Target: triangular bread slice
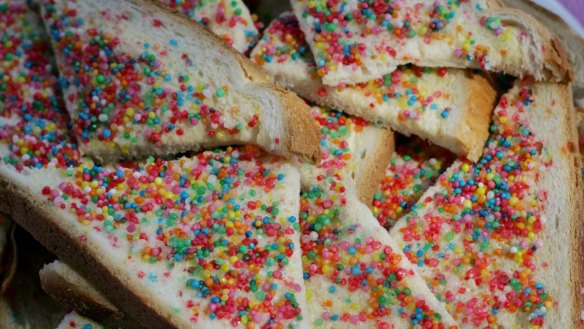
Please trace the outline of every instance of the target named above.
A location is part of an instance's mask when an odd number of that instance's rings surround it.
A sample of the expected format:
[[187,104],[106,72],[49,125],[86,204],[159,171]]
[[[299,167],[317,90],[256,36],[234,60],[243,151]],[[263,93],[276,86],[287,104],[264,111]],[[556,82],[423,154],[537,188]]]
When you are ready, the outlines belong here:
[[79,141],[81,151],[103,161],[171,154],[224,145],[255,144],[272,153],[285,156],[298,155],[313,162],[318,160],[318,134],[305,103],[292,93],[271,84],[266,74],[254,64],[199,25],[156,2],[145,0],[130,0],[126,1],[52,0],[42,4],[42,13],[54,47],[64,87],[63,93],[73,122],[73,130]]
[[281,85],[294,91],[303,97],[316,102],[391,128],[406,135],[414,134],[475,161],[481,154],[484,142],[488,136],[488,128],[490,117],[496,98],[496,92],[486,79],[478,74],[456,69],[433,69],[401,66],[396,71],[381,78],[361,84],[332,87],[323,85],[317,74],[317,68],[296,18],[290,13],[286,13],[272,22],[252,52],[251,59],[260,65]]
[[462,328],[490,327],[521,328],[534,327],[557,328],[580,328],[580,311],[583,305],[578,293],[583,284],[582,253],[581,245],[584,235],[581,229],[584,202],[582,179],[578,172],[575,120],[570,86],[566,84],[540,83],[525,80],[516,82],[512,89],[504,95],[494,112],[491,133],[482,158],[475,164],[457,160],[421,198],[410,214],[399,220],[390,232],[436,295],[448,304],[449,310]]
[[[300,221],[302,233],[301,241],[302,261],[307,297],[309,323],[316,328],[345,328],[380,327],[409,328],[416,325],[426,326],[431,324],[447,328],[455,324],[441,302],[436,299],[388,234],[377,222],[374,216],[361,200],[363,194],[359,172],[355,173],[354,166],[368,168],[366,161],[369,157],[361,158],[360,146],[375,140],[357,135],[357,144],[342,138],[347,125],[339,112],[330,112],[324,116],[321,111],[315,118],[321,124],[323,161],[316,165],[304,164],[300,168],[302,191]],[[382,174],[387,164],[387,159],[382,166],[374,171]],[[375,185],[379,183],[379,174],[375,174]],[[353,118],[354,127],[360,124]]]
[[102,167],[84,161],[77,167],[64,170],[53,169],[29,170],[21,174],[4,165],[0,169],[2,185],[0,198],[15,220],[62,259],[73,265],[130,318],[138,319],[148,326],[186,328],[196,325],[201,328],[229,327],[239,324],[257,324],[276,323],[283,326],[306,327],[304,292],[301,272],[298,228],[299,176],[296,169],[279,161],[255,160],[256,151],[234,149],[170,161],[156,160],[130,166]]
[[249,10],[242,0],[205,0],[207,1],[193,0],[178,1],[174,0],[160,0],[171,8],[184,14],[206,27],[238,51],[243,53],[250,49],[258,37],[259,33],[255,25]]
[[531,0],[502,0],[505,4],[511,7],[519,9],[527,13],[532,16],[556,34],[566,48],[568,59],[574,70],[575,75],[573,84],[574,98],[580,98],[584,97],[584,40],[583,36],[573,30],[562,18]]
[[[313,106],[312,111],[313,118],[321,128],[321,146],[323,159],[317,166],[304,162],[300,162],[295,165],[300,169],[303,185],[310,186],[331,177],[346,178],[359,199],[371,202],[374,189],[381,178],[393,152],[393,135],[391,131],[381,128],[374,127],[360,119],[351,117],[339,112]],[[80,313],[93,319],[114,318],[116,326],[123,327],[127,320],[117,308],[105,300],[86,280],[82,278],[73,270],[62,262],[56,262],[44,268],[40,273],[45,291],[58,300],[73,307]],[[315,308],[311,306],[309,310],[310,314]]]
[[308,0],[292,0],[293,8],[316,60],[318,74],[326,85],[333,86],[363,82],[375,79],[392,72],[400,65],[410,63],[423,67],[440,67],[479,68],[489,71],[503,72],[517,76],[531,75],[540,81],[566,82],[571,79],[572,72],[564,50],[557,37],[551,33],[535,19],[519,10],[505,7],[497,0],[439,1],[432,0],[391,2],[385,1],[338,1],[316,2]]
[[372,203],[368,203],[381,226],[388,230],[392,227],[398,219],[407,214],[426,190],[435,184],[439,176],[451,165],[455,158],[453,154],[442,148],[428,144],[418,138],[410,138],[406,140],[397,139],[396,150],[379,185],[377,186]]
[[347,188],[347,193],[338,193],[345,185],[333,184],[323,187],[315,186],[304,193],[301,202],[301,222],[303,234],[301,240],[303,252],[303,265],[310,321],[315,328],[337,328],[390,327],[397,328],[426,327],[453,328],[456,324],[443,305],[433,294],[386,230],[380,226],[370,210]]

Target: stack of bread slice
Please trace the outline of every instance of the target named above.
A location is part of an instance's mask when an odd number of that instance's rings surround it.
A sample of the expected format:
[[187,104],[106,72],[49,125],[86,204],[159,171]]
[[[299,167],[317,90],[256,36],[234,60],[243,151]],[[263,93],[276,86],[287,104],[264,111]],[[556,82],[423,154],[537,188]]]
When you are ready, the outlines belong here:
[[[243,1],[42,0],[36,5],[14,0],[0,4],[2,34],[0,87],[0,283],[8,285],[21,275],[15,261],[13,220],[59,258],[41,269],[36,280],[59,307],[73,310],[60,322],[34,320],[41,328],[475,328],[577,328],[584,304],[577,292],[584,283],[581,222],[584,200],[577,123],[570,82],[573,74],[559,39],[529,15],[491,0],[447,1],[290,1],[293,9],[270,22],[261,37]],[[0,298],[0,328],[27,328],[4,289]],[[243,55],[258,40],[248,59]]]

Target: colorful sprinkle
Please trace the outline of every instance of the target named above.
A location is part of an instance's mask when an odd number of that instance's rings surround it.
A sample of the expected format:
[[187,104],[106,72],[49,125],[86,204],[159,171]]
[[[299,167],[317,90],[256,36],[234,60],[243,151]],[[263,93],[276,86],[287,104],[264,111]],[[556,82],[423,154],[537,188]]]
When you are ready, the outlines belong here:
[[546,191],[539,187],[537,182],[541,180],[541,171],[554,164],[542,142],[537,139],[525,118],[535,111],[544,111],[554,106],[554,100],[545,104],[542,97],[534,94],[537,90],[532,81],[516,81],[516,86],[502,97],[492,117],[491,134],[486,144],[482,158],[475,164],[465,161],[458,161],[437,179],[437,183],[404,218],[396,223],[391,233],[403,246],[403,250],[411,262],[418,265],[418,270],[440,299],[448,303],[452,314],[458,321],[475,327],[496,326],[509,321],[509,316],[517,317],[517,322],[526,321],[533,327],[542,327],[546,313],[556,306],[554,300],[542,283],[537,280],[537,269],[539,265],[534,258],[535,252],[543,246],[541,238],[545,223],[544,211],[547,203]]
[[[513,66],[527,69],[522,56],[507,56],[507,53],[522,53],[519,48],[523,37],[522,32],[519,28],[506,26],[500,17],[485,17],[486,10],[472,1],[462,1],[440,0],[435,1],[381,0],[332,0],[326,1],[294,0],[294,9],[317,63],[317,72],[325,84],[335,86],[340,84],[368,81],[394,71],[398,65],[409,63],[423,65],[428,63],[428,57],[432,57],[433,63],[455,64],[461,67],[469,67],[500,70]],[[476,27],[482,27],[494,33],[479,33]]]
[[384,228],[391,229],[397,220],[408,213],[412,207],[427,189],[435,183],[439,175],[445,171],[453,161],[454,157],[450,152],[435,146],[429,145],[420,139],[413,137],[406,141],[397,143],[396,149],[385,175],[380,184],[379,188],[375,193],[372,208],[373,213]]

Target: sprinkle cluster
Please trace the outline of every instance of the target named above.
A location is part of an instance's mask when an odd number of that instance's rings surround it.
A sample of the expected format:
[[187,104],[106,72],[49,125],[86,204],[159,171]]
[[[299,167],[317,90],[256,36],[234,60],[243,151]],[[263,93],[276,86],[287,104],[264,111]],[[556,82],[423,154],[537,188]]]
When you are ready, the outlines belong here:
[[40,168],[49,166],[65,167],[76,164],[80,157],[75,141],[68,132],[69,119],[60,96],[57,75],[50,48],[39,18],[30,11],[25,2],[11,1],[13,2],[0,4],[0,26],[3,32],[0,48],[0,123],[0,142],[7,147],[7,152],[3,152],[2,162],[11,165],[21,172],[25,167]]
[[349,116],[340,112],[317,107],[312,107],[312,116],[320,128],[321,138],[321,162],[315,166],[310,164],[304,164],[302,169],[305,171],[311,171],[315,174],[309,178],[312,180],[311,184],[326,181],[327,178],[334,177],[339,180],[344,179],[346,175],[350,175],[350,171],[356,169],[351,162],[355,159],[355,143],[350,140],[358,135],[367,124],[366,122],[359,118]]
[[[399,66],[394,72],[377,79],[353,85],[341,84],[334,88],[322,85],[319,89],[317,102],[326,103],[326,97],[346,91],[355,91],[367,97],[367,103],[362,105],[367,110],[380,112],[380,108],[390,106],[392,111],[397,111],[397,121],[404,121],[418,120],[427,112],[440,112],[438,118],[446,119],[450,110],[443,107],[440,103],[448,99],[450,92],[438,90],[435,85],[440,83],[440,79],[447,75],[448,70],[444,68],[422,68],[410,65]],[[319,81],[322,69],[317,67],[296,17],[290,13],[285,13],[270,24],[252,54],[252,60],[264,67],[270,72],[272,65],[274,70],[284,70],[281,66],[289,63],[302,64],[315,81]],[[433,86],[428,86],[425,82],[430,77],[438,79]],[[381,111],[377,117],[381,121],[386,118]]]
[[420,271],[439,298],[449,303],[452,313],[460,322],[479,327],[492,326],[499,322],[499,313],[522,314],[532,326],[541,327],[548,309],[554,305],[554,301],[535,276],[537,265],[532,257],[542,245],[540,238],[545,220],[542,213],[547,201],[547,193],[536,186],[540,178],[538,172],[553,163],[540,143],[522,119],[533,102],[532,88],[530,82],[522,81],[509,93],[503,96],[493,116],[490,136],[481,159],[475,164],[462,161],[438,178],[436,190],[411,209],[411,213],[395,226],[393,232],[403,240],[405,252],[410,261],[419,266]]
[[[270,324],[278,327],[290,321],[302,319],[302,314],[296,296],[302,289],[302,282],[295,282],[288,273],[291,266],[297,266],[290,259],[297,248],[299,227],[297,215],[282,207],[284,192],[277,196],[286,172],[268,161],[256,160],[260,151],[253,147],[202,153],[190,159],[184,158],[175,161],[151,160],[145,163],[109,168],[88,163],[66,170],[64,180],[56,186],[44,186],[42,193],[54,206],[65,209],[77,217],[78,222],[109,238],[115,247],[125,248],[123,241],[127,241],[130,251],[129,256],[146,262],[167,264],[170,268],[181,266],[188,270],[188,278],[183,283],[186,295],[195,298],[185,302],[186,314],[191,314],[194,324],[199,316],[230,321],[232,325],[259,326]],[[137,280],[159,280],[154,274],[141,272],[136,275]]]
[[[418,325],[422,327],[445,328],[441,321],[442,316],[427,305],[424,299],[416,296],[406,280],[415,273],[410,269],[403,268],[403,254],[395,251],[390,247],[371,237],[363,227],[362,220],[367,220],[365,215],[361,218],[350,218],[344,208],[347,202],[344,185],[333,181],[326,191],[321,188],[315,187],[302,194],[300,216],[302,232],[301,243],[303,255],[302,259],[305,279],[307,286],[307,300],[318,299],[313,303],[320,304],[320,309],[311,311],[320,312],[313,316],[313,324],[318,327],[341,326],[373,324],[378,328],[391,328],[393,317],[407,319],[412,326]],[[357,297],[362,293],[367,297],[363,299]],[[318,281],[325,283],[319,286]]]
[[[498,17],[484,16],[482,6],[467,0],[459,1],[449,0],[421,1],[415,2],[404,0],[389,1],[381,0],[331,0],[327,1],[297,0],[299,9],[296,13],[301,20],[302,29],[309,35],[309,42],[316,58],[317,74],[322,77],[341,70],[356,71],[369,66],[374,62],[381,63],[400,63],[415,62],[419,58],[411,58],[405,46],[414,38],[422,40],[424,45],[431,47],[433,43],[448,40],[449,44],[454,50],[452,56],[471,62],[477,62],[484,68],[488,68],[488,59],[489,47],[485,46],[477,36],[468,26],[475,24],[493,32],[495,36],[507,40],[513,37],[513,30],[505,28]],[[501,56],[507,55],[502,51]]]
[[232,46],[241,52],[244,52],[250,48],[256,40],[258,36],[258,32],[254,24],[253,19],[245,5],[241,0],[159,0],[193,19],[202,25],[208,28]]
[[[0,50],[7,70],[2,72],[3,121],[15,120],[17,125],[4,125],[0,131],[0,140],[11,152],[3,160],[20,168],[24,166],[42,168],[53,165],[61,169],[54,173],[62,182],[42,187],[40,193],[55,206],[69,212],[93,234],[103,234],[113,247],[128,253],[128,261],[164,264],[168,271],[163,276],[170,276],[172,271],[184,273],[179,294],[185,296],[184,314],[195,324],[200,317],[225,320],[235,326],[284,328],[303,319],[297,295],[302,289],[301,276],[293,277],[289,268],[300,265],[290,261],[295,254],[299,263],[299,226],[297,215],[286,202],[283,182],[289,172],[273,160],[260,159],[261,152],[253,147],[202,153],[192,157],[171,161],[152,159],[142,163],[126,163],[114,166],[98,166],[87,160],[81,160],[76,145],[71,143],[67,133],[70,126],[59,97],[48,49],[33,15],[25,5],[12,4],[8,7],[0,6],[0,21],[9,31]],[[136,279],[154,282],[165,279],[155,272],[135,272]]]
[[[321,128],[321,138],[322,162],[316,166],[306,165],[302,167],[304,191],[301,197],[300,215],[302,260],[308,302],[315,306],[310,309],[312,325],[323,328],[374,325],[379,328],[392,328],[391,317],[400,317],[410,324],[426,327],[444,328],[441,314],[437,313],[421,298],[417,296],[415,287],[411,287],[407,280],[414,274],[413,270],[402,267],[406,256],[373,238],[363,226],[371,225],[375,220],[371,213],[357,216],[346,211],[347,203],[360,202],[348,195],[355,186],[346,187],[344,183],[351,182],[347,178],[353,168],[351,163],[357,155],[353,137],[357,136],[366,124],[363,120],[347,116],[336,111],[329,111],[319,108],[313,108],[313,117]],[[312,169],[316,174],[307,178],[304,172]],[[360,298],[363,293],[367,298]]]
[[412,138],[404,143],[398,143],[396,150],[384,177],[381,182],[379,187],[374,196],[372,211],[381,225],[387,229],[391,229],[397,220],[408,213],[412,207],[427,189],[435,183],[439,175],[443,173],[454,160],[454,155],[438,147],[427,144],[419,138]]
[[[121,153],[127,153],[135,144],[161,145],[164,137],[179,138],[199,126],[203,125],[207,140],[223,140],[227,137],[237,135],[245,128],[252,128],[258,125],[259,117],[256,113],[247,118],[239,117],[226,123],[224,113],[213,106],[221,102],[223,109],[230,107],[229,113],[237,113],[239,108],[225,105],[229,103],[232,96],[228,86],[217,86],[211,81],[197,81],[198,77],[189,74],[197,71],[193,68],[194,64],[187,54],[183,54],[178,68],[170,68],[167,62],[170,50],[180,46],[176,39],[166,40],[164,44],[144,42],[132,43],[123,31],[116,35],[100,26],[86,24],[76,8],[75,2],[57,5],[48,2],[44,5],[45,17],[57,54],[61,58],[66,98],[76,113],[73,130],[83,145],[93,141],[114,149],[121,148]],[[119,15],[105,10],[100,14],[102,19],[110,19],[113,27],[117,20],[143,20],[134,14]],[[152,19],[152,28],[163,28],[165,23],[157,19]],[[130,49],[137,49],[129,54]]]

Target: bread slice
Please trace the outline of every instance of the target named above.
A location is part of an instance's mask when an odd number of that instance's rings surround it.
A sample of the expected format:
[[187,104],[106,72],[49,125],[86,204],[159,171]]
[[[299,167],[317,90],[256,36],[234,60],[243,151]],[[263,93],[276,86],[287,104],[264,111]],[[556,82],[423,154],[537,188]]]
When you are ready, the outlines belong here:
[[381,182],[376,188],[373,201],[368,204],[380,224],[387,230],[391,229],[397,220],[408,213],[425,191],[436,183],[439,176],[451,165],[455,158],[453,154],[442,148],[428,144],[418,138],[410,138],[406,140],[398,140],[395,152]]
[[584,97],[584,38],[576,32],[560,17],[534,2],[530,0],[503,0],[507,6],[519,9],[529,14],[556,34],[566,48],[569,62],[573,66],[575,75],[573,85],[574,97],[579,98]]
[[[308,322],[315,328],[329,328],[333,327],[352,328],[392,325],[396,328],[408,328],[415,324],[424,325],[434,324],[448,327],[456,324],[443,306],[434,296],[383,228],[379,225],[369,209],[360,201],[351,174],[351,159],[355,153],[349,148],[342,145],[353,145],[350,138],[346,143],[338,143],[347,136],[342,131],[351,131],[351,125],[358,126],[348,120],[341,126],[344,116],[337,112],[326,112],[315,107],[315,119],[323,126],[323,162],[316,166],[305,164],[300,167],[304,192],[301,201],[300,223],[303,231],[302,241],[304,277],[310,306],[305,314]],[[365,266],[360,274],[355,274],[353,266]],[[357,255],[351,255],[353,247]],[[367,286],[362,286],[363,281],[367,282]]]
[[72,265],[129,318],[135,319],[134,326],[189,328],[194,325],[203,328],[229,327],[239,323],[273,323],[284,326],[306,327],[304,293],[301,273],[298,229],[299,177],[294,167],[275,160],[254,160],[259,151],[247,148],[200,154],[194,157],[170,161],[156,160],[117,168],[103,167],[85,161],[78,167],[62,170],[50,168],[18,174],[8,166],[0,167],[2,205],[7,205],[13,218],[62,259]]
[[521,328],[534,327],[557,328],[579,328],[582,300],[577,291],[583,286],[582,260],[582,214],[584,200],[582,178],[578,173],[575,121],[571,90],[569,84],[538,83],[525,80],[517,81],[512,89],[504,95],[494,112],[491,133],[482,158],[475,164],[457,160],[422,197],[411,213],[398,221],[390,233],[400,246],[439,299],[446,302],[452,315],[462,328],[490,327]]
[[399,65],[410,63],[423,67],[440,67],[479,68],[489,71],[503,72],[517,76],[529,75],[540,81],[564,82],[571,80],[572,73],[565,52],[558,39],[535,19],[519,10],[505,7],[497,0],[478,0],[443,2],[429,1],[404,1],[397,3],[384,1],[352,2],[341,1],[316,3],[308,0],[292,0],[293,8],[316,60],[318,74],[326,85],[333,86],[363,82],[379,78],[394,71]]
[[163,3],[193,19],[213,32],[230,45],[240,52],[244,53],[253,46],[259,34],[248,8],[241,0],[209,0],[205,1],[193,0],[178,1],[172,0],[161,0]]
[[451,328],[456,325],[442,303],[438,301],[387,232],[379,224],[366,205],[359,201],[348,187],[346,193],[340,192],[345,185],[337,183],[322,187],[316,186],[304,193],[301,202],[301,222],[303,233],[301,241],[303,252],[303,264],[310,321],[315,328],[337,328],[390,327],[397,328],[426,327]]
[[65,305],[72,307],[78,312],[83,315],[95,320],[111,318],[123,320],[124,316],[118,309],[99,293],[99,291],[95,288],[75,271],[60,261],[57,260],[44,266],[39,273],[40,280],[43,290],[52,297]]
[[[347,141],[334,136],[346,130],[338,127],[344,117],[339,112],[329,112],[327,117],[316,115],[315,119],[321,123],[323,160],[319,165],[305,165],[300,167],[302,193],[300,214],[302,258],[307,300],[310,307],[307,316],[310,324],[316,328],[353,328],[378,327],[409,328],[416,325],[427,327],[433,325],[446,328],[455,324],[441,302],[436,299],[388,234],[378,223],[369,209],[358,199],[363,199],[360,185],[359,172],[355,173],[351,168],[356,162],[358,167],[368,168],[366,158],[360,157],[360,146],[351,149],[351,138]],[[361,134],[356,136],[357,144],[363,145],[376,141]],[[379,181],[379,174],[369,176],[376,179],[374,187]],[[353,118],[353,125],[358,126],[358,119]],[[374,171],[383,173],[384,166]]]
[[255,144],[272,153],[289,157],[294,154],[311,161],[319,160],[317,129],[311,120],[308,106],[294,94],[271,84],[264,72],[203,28],[183,16],[172,12],[162,5],[148,0],[113,1],[82,1],[51,0],[43,4],[42,11],[55,51],[64,85],[64,96],[73,121],[73,129],[83,152],[102,161],[163,155],[233,144]]
[[290,13],[284,13],[281,17],[272,22],[252,52],[251,59],[259,64],[283,86],[310,100],[388,127],[406,135],[414,134],[475,161],[480,157],[483,145],[488,135],[489,118],[496,101],[496,92],[486,79],[479,75],[464,70],[450,69],[433,69],[402,66],[392,73],[375,80],[360,84],[331,87],[323,85],[317,73],[317,67],[296,18]]
[[297,161],[296,165],[300,171],[304,188],[309,188],[313,184],[322,180],[329,175],[339,175],[348,180],[362,202],[370,205],[374,193],[385,172],[394,151],[394,135],[390,130],[376,127],[359,118],[349,116],[340,112],[320,107],[312,107],[312,115],[314,120],[320,128],[321,136],[321,150],[322,158],[321,162],[315,165],[305,162]]
[[[321,145],[323,157],[323,161],[316,166],[305,162],[300,162],[295,165],[300,169],[303,185],[308,188],[317,182],[322,181],[330,176],[346,177],[352,189],[356,191],[358,198],[370,203],[377,184],[380,180],[393,152],[393,133],[386,129],[374,127],[360,119],[351,117],[339,112],[313,106],[312,113],[314,119],[321,129]],[[45,267],[40,274],[44,289],[53,297],[67,305],[74,307],[76,311],[92,319],[98,320],[106,318],[116,327],[125,328],[124,321],[130,321],[115,306],[110,303],[84,279],[62,262],[55,262]]]
[[91,320],[82,316],[75,312],[71,312],[65,316],[61,322],[56,329],[106,329],[108,328]]

